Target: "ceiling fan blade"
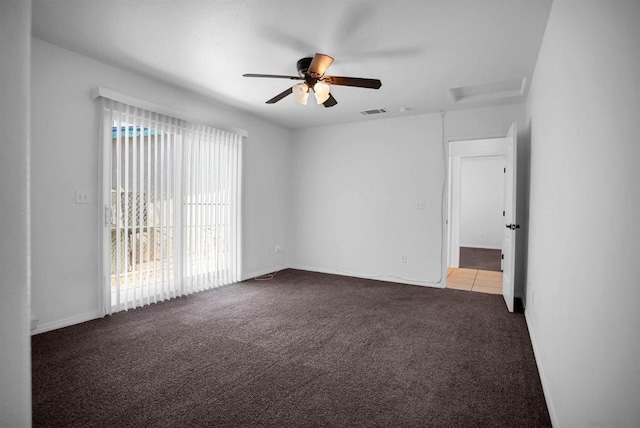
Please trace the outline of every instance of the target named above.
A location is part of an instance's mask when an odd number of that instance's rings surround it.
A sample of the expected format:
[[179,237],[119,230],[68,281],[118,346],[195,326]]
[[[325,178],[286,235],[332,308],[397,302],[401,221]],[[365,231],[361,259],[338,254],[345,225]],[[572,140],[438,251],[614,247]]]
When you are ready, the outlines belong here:
[[277,95],[271,99],[265,102],[268,104],[273,104],[279,101],[289,95],[292,94],[293,90],[293,88],[288,88],[288,89]]
[[334,106],[338,103],[336,99],[331,95],[333,94],[329,94],[329,97],[323,104],[326,108]]
[[333,58],[327,55],[316,53],[313,58],[309,66],[308,73],[311,74],[316,75],[316,77],[320,77],[324,75],[329,66],[331,65],[334,60]]
[[298,76],[279,75],[263,74],[243,74],[243,77],[250,77],[271,78],[277,78],[295,80],[304,80],[304,77]]
[[376,89],[380,88],[382,84],[380,80],[376,79],[362,78],[349,77],[337,76],[327,76],[322,79],[325,83],[332,85],[337,85],[357,87]]

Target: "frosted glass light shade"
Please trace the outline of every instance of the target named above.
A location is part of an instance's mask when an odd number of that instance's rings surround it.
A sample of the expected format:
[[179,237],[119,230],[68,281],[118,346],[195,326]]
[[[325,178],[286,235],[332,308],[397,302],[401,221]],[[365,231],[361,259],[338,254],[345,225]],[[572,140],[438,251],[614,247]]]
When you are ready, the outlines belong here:
[[294,85],[293,88],[293,93],[295,100],[299,103],[306,106],[309,95],[309,86],[305,83],[299,83],[301,84]]
[[330,95],[330,86],[327,84],[323,82],[317,82],[314,86],[314,92],[317,102],[317,104],[321,104],[327,101]]

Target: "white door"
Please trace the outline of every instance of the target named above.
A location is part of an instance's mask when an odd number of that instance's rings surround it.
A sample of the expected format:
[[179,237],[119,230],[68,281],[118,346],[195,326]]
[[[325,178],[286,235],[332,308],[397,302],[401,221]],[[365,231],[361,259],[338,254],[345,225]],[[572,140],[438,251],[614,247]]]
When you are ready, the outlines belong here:
[[505,189],[505,214],[504,218],[505,224],[503,243],[503,296],[509,312],[514,312],[514,289],[516,238],[516,231],[519,226],[516,222],[516,207],[517,147],[517,128],[515,122],[511,126],[507,135],[506,150]]

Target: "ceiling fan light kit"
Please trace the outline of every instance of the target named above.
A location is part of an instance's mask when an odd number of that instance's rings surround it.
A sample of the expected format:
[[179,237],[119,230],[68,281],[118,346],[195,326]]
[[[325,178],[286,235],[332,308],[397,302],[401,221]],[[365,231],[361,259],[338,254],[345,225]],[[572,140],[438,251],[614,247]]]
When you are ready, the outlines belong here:
[[322,81],[318,81],[313,88],[316,99],[318,105],[324,103],[328,100],[330,93],[330,86]]
[[296,101],[303,105],[307,104],[310,88],[312,89],[318,105],[322,104],[326,107],[331,107],[337,104],[336,99],[332,96],[330,85],[336,85],[376,89],[381,88],[381,81],[377,79],[360,78],[337,76],[326,76],[325,74],[328,68],[332,63],[334,59],[327,55],[316,53],[313,58],[309,57],[300,59],[297,63],[297,69],[300,76],[295,76],[260,74],[244,74],[243,77],[252,77],[275,78],[295,80],[303,80],[304,82],[295,85],[272,98],[265,103],[269,104],[273,104],[293,93]]
[[300,83],[293,86],[293,93],[295,100],[299,103],[306,106],[309,95],[309,88],[307,84],[305,83]]

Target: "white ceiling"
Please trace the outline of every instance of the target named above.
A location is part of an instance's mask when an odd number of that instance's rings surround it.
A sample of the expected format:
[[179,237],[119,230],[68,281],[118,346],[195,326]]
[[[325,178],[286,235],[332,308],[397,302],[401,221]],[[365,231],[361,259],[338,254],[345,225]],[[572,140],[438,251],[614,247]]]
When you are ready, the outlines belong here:
[[[401,107],[408,109],[407,114],[426,113],[524,101],[528,88],[525,84],[525,94],[496,99],[455,102],[449,89],[471,86],[501,87],[492,83],[531,79],[551,5],[551,0],[475,0],[417,1],[403,0],[321,1],[295,0],[136,0],[33,0],[33,33],[35,37],[118,67],[166,81],[202,95],[237,107],[292,129],[399,116]],[[378,90],[333,86],[332,93],[340,104],[331,108],[313,105],[301,106],[290,96],[276,104],[266,105],[266,101],[295,83],[288,80],[241,77],[245,73],[259,73],[296,75],[296,60],[317,52],[330,55],[336,59],[326,74],[381,79],[382,87]],[[388,114],[361,116],[360,111],[386,107]]]

